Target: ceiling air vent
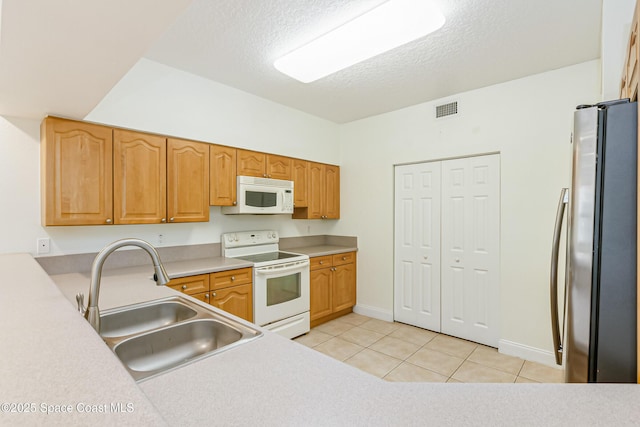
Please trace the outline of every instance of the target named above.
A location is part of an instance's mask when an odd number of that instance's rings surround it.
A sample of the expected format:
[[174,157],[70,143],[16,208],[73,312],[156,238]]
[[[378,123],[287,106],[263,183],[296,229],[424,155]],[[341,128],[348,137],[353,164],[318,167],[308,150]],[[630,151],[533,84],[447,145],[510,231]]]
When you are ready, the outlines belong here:
[[458,104],[456,100],[455,102],[453,102],[437,106],[436,107],[436,118],[439,118],[457,114],[458,112]]

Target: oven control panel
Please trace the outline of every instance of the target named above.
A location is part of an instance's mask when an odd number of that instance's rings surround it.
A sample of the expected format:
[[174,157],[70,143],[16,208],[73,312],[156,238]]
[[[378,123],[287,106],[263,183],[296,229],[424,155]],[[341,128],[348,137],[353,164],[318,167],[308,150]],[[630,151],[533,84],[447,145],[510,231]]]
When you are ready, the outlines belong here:
[[279,236],[277,231],[271,230],[262,230],[258,231],[239,232],[229,233],[223,233],[221,240],[223,248],[230,248],[268,244],[279,243]]

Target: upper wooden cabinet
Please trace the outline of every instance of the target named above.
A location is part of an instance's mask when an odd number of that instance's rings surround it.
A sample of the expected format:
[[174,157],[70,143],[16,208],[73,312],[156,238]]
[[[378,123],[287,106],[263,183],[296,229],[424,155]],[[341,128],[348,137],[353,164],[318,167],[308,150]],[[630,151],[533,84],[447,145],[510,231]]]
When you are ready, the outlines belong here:
[[276,155],[270,154],[266,154],[266,167],[265,172],[268,178],[286,180],[292,180],[292,164],[293,160],[292,158]]
[[210,192],[209,201],[210,205],[223,206],[232,206],[236,204],[237,200],[236,169],[237,171],[236,160],[236,148],[215,145],[210,145]]
[[325,215],[325,219],[338,219],[340,216],[340,171],[338,166],[328,165],[324,165],[326,189],[325,198],[325,207],[324,211]]
[[167,143],[167,213],[169,222],[209,222],[209,148],[208,144],[198,142],[168,138]]
[[340,216],[340,175],[338,166],[309,162],[309,180],[307,189],[308,199],[308,203],[306,207],[301,207],[295,206],[293,217],[295,219],[338,219]]
[[237,175],[261,177],[286,180],[291,180],[292,159],[287,157],[241,149],[237,149]]
[[41,167],[42,225],[74,225],[107,224],[112,222],[112,128],[69,120],[47,117],[41,124]]
[[338,219],[340,215],[340,186],[339,167],[277,155],[150,134],[47,116],[41,126],[42,225],[60,225],[137,224],[209,221],[209,205],[232,206],[237,203],[237,175],[252,176],[294,181],[294,218],[313,219]]
[[114,223],[119,224],[140,224],[165,222],[167,206],[166,199],[166,161],[167,147],[166,138],[159,136],[123,130],[115,128],[114,133],[113,166],[114,170],[113,188],[114,192]]
[[294,207],[307,207],[308,205],[309,168],[309,162],[304,160],[294,159],[292,165],[292,179],[294,183]]
[[168,140],[164,137],[52,117],[48,117],[43,121],[41,130],[42,204],[42,224],[47,225],[143,224],[149,223],[209,221],[209,144],[175,139]]

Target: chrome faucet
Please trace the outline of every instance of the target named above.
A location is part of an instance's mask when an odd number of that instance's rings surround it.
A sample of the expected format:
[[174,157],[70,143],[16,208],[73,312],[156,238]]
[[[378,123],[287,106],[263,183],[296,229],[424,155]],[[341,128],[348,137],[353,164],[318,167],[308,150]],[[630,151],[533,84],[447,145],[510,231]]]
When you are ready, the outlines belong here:
[[144,240],[131,238],[116,241],[104,247],[96,256],[92,264],[90,288],[86,310],[83,306],[84,295],[80,292],[76,297],[79,310],[98,333],[100,332],[100,315],[98,305],[99,291],[103,264],[111,253],[124,246],[136,246],[146,251],[150,256],[153,263],[155,272],[154,278],[158,286],[167,284],[170,280],[163,266],[159,256],[155,248],[150,244]]

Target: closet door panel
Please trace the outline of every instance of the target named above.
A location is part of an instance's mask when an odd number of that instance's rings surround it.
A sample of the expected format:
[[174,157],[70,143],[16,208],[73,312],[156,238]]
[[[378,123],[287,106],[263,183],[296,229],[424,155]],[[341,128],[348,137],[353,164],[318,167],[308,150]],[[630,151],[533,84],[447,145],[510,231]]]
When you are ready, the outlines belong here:
[[395,237],[394,318],[399,321],[436,331],[440,329],[440,162],[396,166],[395,181],[395,216],[396,220]]
[[442,279],[441,283],[442,301],[442,332],[496,347],[499,336],[499,233],[500,229],[499,206],[499,154],[442,161]]

